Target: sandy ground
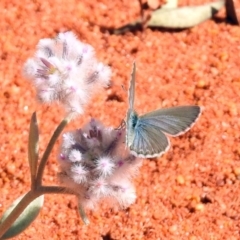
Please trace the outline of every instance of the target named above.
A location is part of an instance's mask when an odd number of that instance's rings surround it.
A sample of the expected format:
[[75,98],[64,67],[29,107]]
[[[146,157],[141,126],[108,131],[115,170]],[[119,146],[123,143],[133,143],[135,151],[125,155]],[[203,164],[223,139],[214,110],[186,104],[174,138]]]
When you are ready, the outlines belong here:
[[[79,128],[92,117],[99,119],[107,125],[117,127],[125,117],[128,105],[126,92],[121,86],[127,88],[133,60],[137,62],[136,102],[135,107],[140,114],[159,108],[179,105],[196,104],[204,107],[203,114],[195,126],[186,134],[180,137],[171,139],[171,150],[159,159],[145,160],[139,174],[135,179],[138,200],[126,210],[111,209],[103,202],[95,211],[86,211],[91,223],[88,227],[83,224],[76,211],[77,202],[74,196],[62,195],[46,195],[44,206],[39,216],[26,231],[14,239],[106,239],[133,239],[184,240],[240,240],[240,100],[239,96],[240,86],[240,28],[226,23],[224,10],[217,19],[207,21],[191,29],[180,31],[164,31],[148,29],[142,31],[130,32],[123,35],[112,35],[100,27],[119,27],[139,17],[139,1],[112,1],[108,0],[90,1],[65,0],[43,1],[36,0],[12,1],[0,0],[0,27],[1,31],[0,42],[0,109],[1,113],[0,124],[0,216],[18,196],[28,191],[30,184],[30,177],[27,156],[27,146],[30,117],[33,111],[37,111],[40,129],[40,150],[42,154],[53,131],[64,115],[63,109],[58,105],[44,106],[36,104],[34,88],[22,75],[23,63],[34,53],[37,42],[42,38],[54,37],[58,32],[72,30],[82,41],[90,44],[95,48],[98,59],[112,67],[112,86],[95,97],[86,109],[85,114],[69,124],[67,130]],[[56,146],[47,165],[44,176],[44,184],[56,185],[58,168],[56,157],[58,146]],[[198,5],[204,1],[180,1],[181,5]]]

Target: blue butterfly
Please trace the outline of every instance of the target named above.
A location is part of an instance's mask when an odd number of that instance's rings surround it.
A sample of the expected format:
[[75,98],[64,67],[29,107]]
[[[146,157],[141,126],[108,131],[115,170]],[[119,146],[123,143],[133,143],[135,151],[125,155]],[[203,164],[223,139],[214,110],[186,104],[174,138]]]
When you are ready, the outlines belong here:
[[135,84],[135,78],[136,66],[134,62],[131,76],[129,92],[129,108],[127,113],[126,128],[126,143],[130,150],[133,155],[138,157],[147,158],[152,158],[160,156],[169,150],[170,145],[170,141],[166,135],[174,136],[178,136],[183,134],[189,130],[194,124],[200,115],[201,113],[201,108],[198,106],[181,106],[175,107],[156,110],[140,116],[134,110]]

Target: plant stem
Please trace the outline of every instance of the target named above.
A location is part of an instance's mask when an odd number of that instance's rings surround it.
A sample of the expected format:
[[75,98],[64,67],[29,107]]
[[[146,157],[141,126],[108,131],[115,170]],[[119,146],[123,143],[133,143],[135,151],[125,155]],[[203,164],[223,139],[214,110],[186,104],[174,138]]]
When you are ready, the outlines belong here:
[[50,154],[57,139],[63,130],[70,120],[70,117],[68,117],[63,120],[62,121],[56,129],[53,134],[50,140],[46,149],[40,162],[36,179],[36,185],[34,186],[41,186],[42,182],[43,174],[45,167],[47,161]]
[[41,186],[34,190],[35,191],[32,190],[27,193],[13,210],[9,215],[0,225],[0,240],[5,233],[12,225],[15,221],[30,203],[35,199],[42,195],[47,194],[74,194],[68,189],[64,187],[56,186]]
[[86,226],[87,225],[90,223],[89,219],[88,219],[86,214],[82,206],[79,204],[78,207],[79,212],[80,216]]
[[38,192],[29,191],[22,199],[19,203],[13,210],[9,215],[2,223],[0,226],[0,239],[4,234],[12,225],[15,221],[29,204],[30,203],[35,199],[41,195],[41,194],[42,193]]
[[37,172],[38,156],[39,152],[39,145],[38,147],[39,141],[39,133],[37,119],[36,113],[35,111],[32,115],[30,125],[29,135],[28,144],[28,157],[30,169],[31,179],[31,189],[37,188],[35,184],[36,182],[35,180]]
[[[36,178],[34,182],[34,171],[36,170],[36,166],[31,166],[34,163],[30,163],[30,168],[33,168],[31,172],[32,184],[32,190],[29,191],[21,200],[9,215],[0,225],[0,239],[4,234],[12,225],[15,221],[30,203],[35,199],[44,194],[49,194],[53,193],[58,194],[73,194],[67,188],[56,186],[42,186],[42,180],[43,174],[46,164],[47,161],[56,141],[63,130],[68,123],[71,119],[70,117],[66,117],[59,125],[54,132],[49,142],[41,160],[39,166]],[[34,115],[33,113],[33,117],[35,117]],[[36,123],[36,119],[34,119],[35,121]]]
[[37,191],[42,194],[70,194],[75,195],[75,193],[71,192],[68,188],[57,186],[40,186]]

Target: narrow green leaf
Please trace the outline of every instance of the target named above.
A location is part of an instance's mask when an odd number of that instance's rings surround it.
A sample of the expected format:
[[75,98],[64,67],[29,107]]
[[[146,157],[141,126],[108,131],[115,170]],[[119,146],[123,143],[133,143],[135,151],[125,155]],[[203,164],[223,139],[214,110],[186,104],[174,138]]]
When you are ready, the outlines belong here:
[[149,27],[159,27],[179,29],[189,28],[199,24],[205,21],[210,18],[212,18],[214,14],[215,14],[224,6],[225,2],[224,0],[220,0],[218,1],[199,6],[186,7],[172,8],[161,8],[153,12],[150,19],[147,23],[148,28]]
[[[44,201],[44,195],[41,195],[41,196],[32,201],[25,209],[3,236],[2,239],[8,239],[13,237],[21,233],[22,232],[35,220],[39,213],[43,205]],[[4,222],[4,221],[18,204],[24,196],[25,195],[23,195],[13,202],[13,204],[9,207],[0,220],[0,224]]]
[[85,225],[88,225],[90,222],[86,215],[86,214],[83,208],[79,202],[78,206],[78,210],[79,214]]
[[63,130],[70,121],[71,119],[71,117],[70,116],[63,119],[54,132],[49,142],[41,160],[39,166],[36,180],[36,184],[39,186],[41,185],[42,181],[43,174],[46,163],[51,152],[53,148],[55,143],[62,132]]
[[28,156],[30,168],[31,173],[32,185],[33,185],[36,175],[37,170],[37,166],[39,147],[39,133],[37,120],[36,113],[35,111],[32,115],[30,125],[29,137],[28,146]]

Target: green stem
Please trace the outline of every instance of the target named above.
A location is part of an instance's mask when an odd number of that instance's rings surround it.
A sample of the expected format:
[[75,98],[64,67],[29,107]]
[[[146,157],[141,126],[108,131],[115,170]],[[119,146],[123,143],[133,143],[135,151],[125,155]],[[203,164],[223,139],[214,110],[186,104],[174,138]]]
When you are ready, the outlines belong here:
[[[39,166],[36,179],[34,182],[34,176],[30,176],[32,177],[32,190],[29,191],[21,200],[18,204],[4,221],[1,223],[0,228],[0,239],[4,234],[12,225],[15,221],[30,203],[35,199],[44,194],[49,194],[53,193],[58,194],[73,194],[67,188],[56,186],[42,186],[42,180],[43,174],[46,164],[46,163],[53,148],[58,138],[67,124],[68,124],[71,119],[70,117],[66,117],[59,125],[54,132],[50,140],[41,160]],[[32,175],[33,175],[34,171],[31,171]],[[33,166],[35,167],[31,170],[34,170],[36,166]]]
[[54,132],[46,149],[40,162],[36,179],[36,185],[34,186],[41,186],[42,182],[43,174],[45,167],[46,163],[51,152],[54,146],[54,145],[58,138],[61,133],[70,120],[70,117],[68,117],[63,120],[62,121]]
[[47,194],[75,194],[68,189],[64,187],[54,186],[41,186],[36,189],[37,190],[32,191],[32,190],[27,193],[18,204],[5,220],[0,224],[0,240],[5,233],[12,225],[15,221],[30,203],[35,199],[42,195]]
[[37,120],[36,113],[35,111],[32,115],[30,125],[29,135],[28,144],[28,157],[30,169],[31,177],[31,189],[32,189],[36,188],[35,181],[37,172],[38,156],[39,146],[38,148],[39,138],[39,133]]
[[43,194],[70,194],[75,195],[75,193],[71,192],[68,188],[57,186],[40,186],[37,191],[42,193]]
[[79,212],[80,216],[83,221],[85,225],[88,225],[90,222],[86,215],[86,214],[82,206],[79,204],[78,207]]

